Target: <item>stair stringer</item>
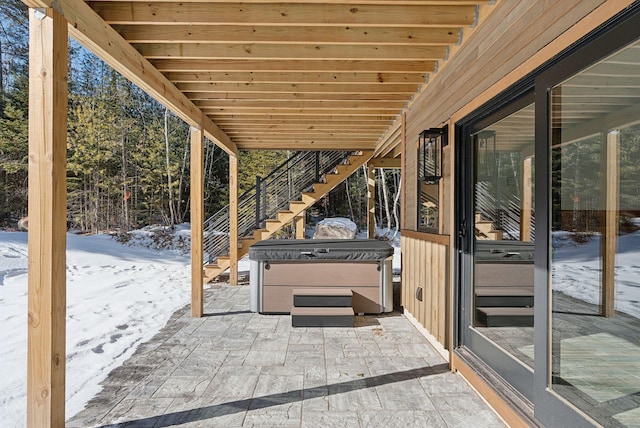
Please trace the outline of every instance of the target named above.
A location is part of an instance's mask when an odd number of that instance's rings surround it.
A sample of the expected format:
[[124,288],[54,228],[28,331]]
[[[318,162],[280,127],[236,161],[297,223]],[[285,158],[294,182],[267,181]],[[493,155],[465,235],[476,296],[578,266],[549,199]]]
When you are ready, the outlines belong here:
[[[306,192],[302,194],[302,201],[290,201],[288,210],[284,210],[279,212],[276,219],[270,219],[265,222],[265,228],[261,229],[255,230],[252,238],[244,238],[238,248],[238,260],[247,254],[251,245],[261,240],[267,239],[291,221],[301,213],[312,206],[321,198],[344,181],[369,160],[373,155],[373,151],[361,151],[360,154],[352,155],[348,158],[348,163],[344,164],[339,164],[336,168],[334,174],[329,174],[325,175],[325,182],[321,183],[314,183],[312,192]],[[203,272],[203,281],[205,284],[216,278],[230,267],[231,262],[229,256],[219,256],[217,262],[213,264],[205,266]]]

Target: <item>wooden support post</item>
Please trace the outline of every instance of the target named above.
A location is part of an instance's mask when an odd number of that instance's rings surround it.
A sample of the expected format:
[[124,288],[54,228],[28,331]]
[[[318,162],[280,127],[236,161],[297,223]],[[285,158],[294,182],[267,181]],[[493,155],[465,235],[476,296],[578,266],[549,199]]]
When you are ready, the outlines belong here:
[[305,239],[305,215],[306,211],[302,211],[300,214],[295,217],[295,238],[298,239]]
[[619,159],[619,152],[620,132],[616,130],[608,133],[607,137],[604,161],[606,172],[604,176],[604,194],[605,202],[603,220],[601,228],[602,283],[601,312],[604,317],[611,317],[615,315],[615,258],[617,250],[618,227],[619,173],[618,169]]
[[238,243],[239,239],[238,232],[238,157],[230,155],[229,158],[229,213],[230,249],[230,275],[229,279],[230,285],[238,285]]
[[196,127],[191,127],[190,140],[191,147],[190,172],[190,195],[191,249],[191,313],[192,317],[203,317],[204,298],[203,293],[203,267],[204,263],[203,246],[204,202],[204,140],[203,129]]
[[28,341],[27,372],[27,427],[65,427],[65,373],[66,351],[65,347],[66,313],[66,146],[67,124],[67,84],[68,40],[66,20],[53,9],[30,9],[29,14],[30,29],[29,50],[29,154],[28,203],[29,226],[28,241]]
[[533,190],[532,185],[533,181],[532,172],[532,163],[533,157],[528,157],[523,160],[522,175],[522,187],[521,204],[520,227],[520,240],[524,242],[530,242],[531,238],[531,226],[533,203]]
[[368,233],[367,235],[368,239],[375,239],[375,168],[367,167],[367,227]]

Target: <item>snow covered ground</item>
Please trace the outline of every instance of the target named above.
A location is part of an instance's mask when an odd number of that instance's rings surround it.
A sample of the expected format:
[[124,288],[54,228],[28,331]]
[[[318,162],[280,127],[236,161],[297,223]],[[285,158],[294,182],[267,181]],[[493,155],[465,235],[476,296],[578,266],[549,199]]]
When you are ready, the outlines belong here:
[[[188,303],[190,298],[190,277],[189,258],[178,251],[168,249],[160,251],[120,244],[105,234],[85,237],[67,234],[67,347],[66,412],[69,417],[80,411],[99,390],[99,383],[114,368],[120,365],[132,355],[138,345],[148,340],[163,327],[173,312]],[[3,428],[23,427],[26,421],[27,269],[27,234],[18,232],[0,232],[0,392],[0,412]],[[140,231],[134,240],[143,244],[148,231]]]
[[[554,232],[553,237],[553,256],[552,289],[592,304],[599,304],[601,287],[600,238],[597,234],[585,239],[576,239],[575,235],[569,232]],[[615,309],[640,319],[640,231],[637,232],[620,236],[617,245],[615,276],[616,288]]]
[[[67,235],[67,407],[67,417],[74,415],[99,391],[99,383],[112,370],[132,355],[138,345],[148,340],[161,329],[174,311],[188,303],[190,298],[190,275],[188,248],[188,225],[182,225],[175,233],[175,242],[169,244],[163,239],[153,239],[149,229],[136,232],[126,246],[105,235],[84,236]],[[18,232],[0,232],[0,391],[0,413],[3,427],[23,427],[26,419],[27,253],[27,234]],[[569,235],[557,234],[554,238],[554,287],[572,296],[597,303],[599,298],[599,244],[597,236],[586,243],[578,244]],[[620,237],[617,260],[617,309],[640,318],[640,232]],[[391,243],[395,247],[394,272],[400,269],[399,236]],[[240,261],[239,270],[248,272],[249,264],[247,259]]]
[[[126,243],[121,243],[106,235],[80,236],[67,234],[67,345],[66,418],[78,413],[100,389],[99,384],[112,369],[120,365],[132,355],[138,345],[150,339],[164,326],[171,314],[190,302],[189,225],[179,225],[172,234],[157,233],[157,228],[148,228],[132,233]],[[0,232],[0,392],[1,427],[24,427],[26,420],[27,284],[27,234],[19,232]],[[398,237],[393,244],[396,248],[394,270],[400,270],[399,243]],[[249,261],[245,258],[239,262],[239,271],[249,271]]]

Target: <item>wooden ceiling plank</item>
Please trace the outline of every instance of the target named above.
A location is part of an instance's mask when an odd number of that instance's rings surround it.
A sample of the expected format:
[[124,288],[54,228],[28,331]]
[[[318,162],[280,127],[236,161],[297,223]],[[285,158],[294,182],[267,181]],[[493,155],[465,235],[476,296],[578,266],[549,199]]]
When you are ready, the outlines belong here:
[[407,101],[407,93],[358,93],[348,92],[326,93],[314,93],[292,92],[287,93],[277,92],[271,93],[265,92],[184,92],[192,101],[198,100],[202,101],[231,99],[244,100],[270,100],[274,102],[287,102],[293,100],[347,100],[351,101],[356,100],[397,100]]
[[226,117],[219,117],[216,121],[220,126],[225,128],[232,127],[252,127],[265,128],[272,127],[276,128],[281,127],[313,127],[340,128],[361,127],[382,128],[386,129],[389,125],[389,120],[372,120],[368,118],[355,118],[343,119],[336,117],[329,121],[322,117],[307,117],[303,119],[295,120],[294,118],[284,119],[257,117],[238,117],[230,119]]
[[114,29],[131,43],[251,43],[340,44],[407,45],[447,45],[459,43],[460,27],[350,27],[290,26],[280,27],[253,25],[163,25],[113,25]]
[[302,60],[306,59],[325,60],[323,61],[356,59],[365,60],[390,61],[397,60],[405,61],[410,60],[440,60],[446,56],[447,46],[430,46],[346,45],[316,44],[312,45],[284,44],[257,44],[253,43],[243,44],[187,43],[149,43],[143,44],[135,43],[131,45],[146,58],[161,59],[175,58],[192,59],[237,59],[241,58],[254,59]]
[[302,116],[284,113],[268,114],[227,115],[211,114],[207,115],[213,120],[216,121],[220,119],[233,120],[239,119],[242,120],[255,120],[260,119],[267,120],[284,120],[294,122],[299,122],[310,123],[315,122],[349,121],[353,120],[390,123],[395,117],[391,118],[386,115],[371,116],[351,115],[335,115],[330,112],[325,111],[314,116]]
[[171,59],[151,59],[150,62],[161,72],[181,71],[192,72],[214,72],[218,71],[227,72],[247,71],[254,72],[268,71],[289,72],[303,71],[310,72],[365,72],[388,73],[420,73],[434,71],[436,60],[391,61],[377,61],[352,59],[328,61],[322,60],[280,60],[270,59],[266,60],[244,59],[194,59],[188,60],[173,58]]
[[297,150],[295,151],[305,150],[373,150],[373,144],[369,142],[356,142],[332,141],[299,140],[301,141],[281,142],[270,142],[266,143],[258,141],[244,142],[239,144],[238,147],[241,150]]
[[322,83],[335,83],[364,84],[378,83],[382,84],[395,83],[424,83],[427,73],[401,73],[361,72],[295,72],[248,72],[169,72],[164,75],[173,83],[200,83],[204,82],[249,83],[303,83],[307,82]]
[[[451,5],[467,5],[474,6],[478,4],[484,4],[494,2],[496,0],[393,0],[394,5],[438,6]],[[334,4],[344,4],[345,0],[286,0],[286,3],[295,4],[315,4],[319,3]],[[164,0],[165,3],[205,3],[210,4],[225,3],[229,3],[229,0]],[[376,5],[385,5],[389,4],[389,0],[351,0],[349,4]],[[243,0],[242,3],[250,4],[273,4],[275,0]],[[122,0],[98,0],[101,2],[122,2]],[[131,2],[139,2],[148,3],[150,0],[128,0]]]
[[[253,83],[249,84],[235,83],[180,83],[176,85],[181,91],[186,93],[197,92],[227,92],[231,91],[240,92],[249,92],[258,93],[262,92],[299,93],[335,93],[350,92],[354,91],[353,85],[347,84],[326,84],[302,83],[298,84],[294,83],[290,84],[282,83],[273,84],[265,83]],[[358,85],[357,91],[361,93],[394,93],[413,94],[416,90],[418,85],[414,84],[376,84],[364,85]]]
[[183,94],[118,34],[81,0],[23,0],[30,7],[53,7],[64,16],[69,24],[69,31],[72,36],[121,74],[171,110],[182,119],[194,126],[202,126],[206,136],[230,154],[237,154],[237,148],[228,136],[210,120]]
[[195,101],[196,105],[201,108],[236,108],[240,109],[245,108],[276,108],[280,107],[293,108],[340,108],[363,109],[371,109],[388,108],[401,109],[405,103],[404,101],[390,101],[386,100],[378,101],[329,100],[303,101],[290,101],[278,107],[272,100],[263,101],[247,100],[216,100],[214,101]]
[[340,26],[349,25],[402,27],[403,26],[463,26],[472,25],[475,21],[475,7],[471,5],[435,5],[431,6],[413,5],[399,5],[388,3],[383,5],[310,3],[306,4],[280,3],[258,4],[234,2],[225,3],[157,2],[98,2],[87,2],[109,24],[182,24],[275,25],[331,25]]
[[300,116],[317,115],[327,111],[335,116],[342,114],[353,116],[380,116],[395,117],[398,113],[397,109],[345,109],[330,108],[322,109],[268,108],[254,108],[242,109],[220,108],[212,108],[202,108],[206,115],[234,115],[257,114],[266,114],[270,115],[279,114],[284,114]]

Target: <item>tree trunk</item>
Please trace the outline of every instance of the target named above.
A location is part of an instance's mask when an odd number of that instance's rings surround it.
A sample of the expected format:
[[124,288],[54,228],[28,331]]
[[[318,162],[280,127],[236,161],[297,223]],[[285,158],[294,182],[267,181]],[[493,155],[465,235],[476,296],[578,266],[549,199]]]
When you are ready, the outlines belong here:
[[381,174],[382,188],[383,201],[385,210],[386,221],[387,225],[387,229],[384,235],[386,238],[389,234],[391,229],[391,217],[389,209],[388,189],[387,187],[385,169],[380,169]]
[[189,156],[190,138],[190,134],[187,134],[187,141],[185,145],[185,149],[183,154],[183,158],[181,167],[181,171],[179,179],[179,183],[177,195],[177,209],[176,209],[178,216],[180,222],[183,222],[186,215],[188,211],[188,207],[185,207],[184,212],[181,211],[182,209],[181,203],[182,199],[182,193],[185,174],[187,161]]
[[349,207],[350,211],[351,220],[355,221],[354,212],[351,198],[350,193],[349,183],[348,179],[349,178],[345,179],[346,193]]
[[170,225],[172,226],[176,224],[176,216],[174,204],[173,191],[170,159],[169,128],[169,122],[170,114],[169,109],[165,109],[164,122],[165,151],[167,180],[168,188],[168,204],[170,217],[169,220]]
[[393,207],[393,211],[395,223],[395,230],[392,239],[395,239],[400,229],[399,212],[399,200],[401,192],[402,186],[402,177],[398,175],[397,169],[394,174],[397,178],[397,190],[395,195]]
[[129,230],[129,224],[128,200],[130,195],[127,184],[127,169],[125,139],[124,131],[122,131],[121,138],[121,163],[122,161],[121,170],[122,192],[122,211],[123,223],[122,228],[125,232]]

